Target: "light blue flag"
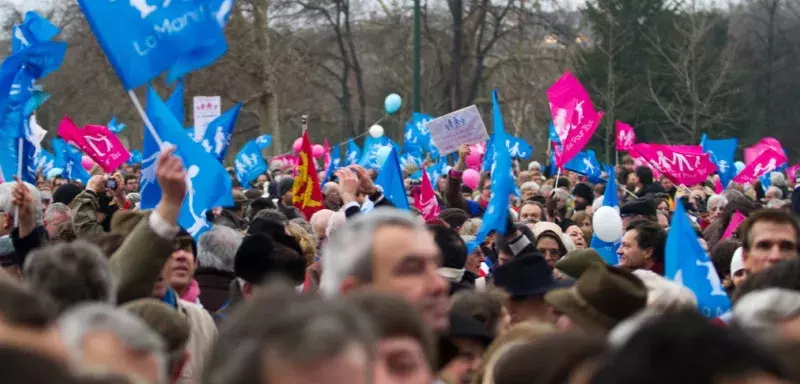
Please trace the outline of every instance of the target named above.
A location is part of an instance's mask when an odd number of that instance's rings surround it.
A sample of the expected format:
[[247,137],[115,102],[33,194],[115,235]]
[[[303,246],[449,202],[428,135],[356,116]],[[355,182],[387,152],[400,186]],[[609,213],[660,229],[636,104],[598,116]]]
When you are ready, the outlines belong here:
[[119,133],[123,131],[126,127],[126,124],[125,124],[118,120],[117,116],[113,116],[112,118],[107,125],[107,127],[111,132],[115,133]]
[[126,164],[131,165],[137,165],[142,163],[143,156],[142,152],[136,149],[130,151],[131,156],[130,157],[126,162]]
[[46,19],[42,17],[35,12],[30,11],[25,14],[23,24],[15,25],[12,29],[12,52],[16,52],[20,50],[31,46],[41,42],[49,41],[60,32],[59,28]]
[[356,164],[361,157],[361,150],[354,140],[348,138],[348,145],[345,162],[347,166]]
[[82,154],[81,150],[59,138],[55,138],[51,141],[56,159],[56,164],[59,164],[59,156],[63,156],[64,161],[62,177],[68,180],[77,181],[86,184],[91,176],[83,167],[82,162]]
[[252,181],[257,179],[259,175],[266,173],[268,169],[267,165],[255,140],[251,140],[240,150],[235,159],[235,172],[239,183],[243,186],[249,186]]
[[272,141],[271,135],[262,135],[258,137],[255,140],[260,150],[267,148],[271,145]]
[[565,170],[566,169],[591,178],[598,178],[603,171],[600,165],[593,150],[588,150],[586,151],[580,152],[574,156],[571,160],[564,165]]
[[185,124],[184,99],[184,83],[182,79],[179,79],[169,98],[166,100],[166,104],[169,109],[182,126]]
[[667,236],[665,251],[665,273],[668,278],[682,284],[693,291],[698,301],[698,308],[706,317],[715,318],[720,316],[730,309],[731,304],[727,294],[724,289],[714,266],[707,253],[703,250],[698,241],[698,237],[683,206],[682,202],[678,199]]
[[[410,167],[420,168],[424,161],[419,152],[411,153],[406,152],[402,156],[401,154],[399,158],[401,169],[406,170]],[[421,178],[421,173],[419,173],[419,174]]]
[[[500,234],[505,234],[509,211],[509,197],[514,191],[514,182],[512,173],[511,158],[509,151],[495,151],[491,175],[492,180],[490,201],[484,214],[482,223],[476,236],[476,241],[479,245],[492,230]],[[493,110],[493,118],[494,142],[504,143],[508,137],[505,131],[503,119],[498,100],[498,93],[495,89],[492,94]]]
[[224,113],[211,122],[208,126],[200,143],[206,151],[214,156],[220,162],[224,161],[231,139],[235,124],[243,103],[237,103],[234,107]]
[[48,174],[54,167],[55,163],[55,159],[54,155],[45,149],[41,148],[35,155],[35,159],[34,163],[36,169],[40,170],[41,174],[44,175]]
[[[443,159],[438,162],[426,168],[429,180],[435,190],[439,179],[443,176],[445,172],[445,168],[447,165],[445,159]],[[419,169],[413,174],[409,176],[410,179],[415,180],[422,180],[422,169]]]
[[394,147],[387,158],[379,172],[374,184],[383,187],[383,194],[396,208],[401,209],[409,210],[408,200],[406,194],[403,177],[400,167],[398,157]]
[[[608,264],[613,266],[619,264],[619,259],[617,253],[617,251],[621,243],[621,238],[613,242],[606,242],[599,239],[594,233],[590,242],[590,248],[595,249],[604,260]],[[615,208],[618,210],[620,205],[617,193],[617,188],[615,171],[613,167],[607,169],[608,177],[608,181],[605,190],[602,206]]]
[[[528,143],[521,139],[507,134],[505,141],[507,149],[512,159],[528,159],[533,153],[533,148]],[[494,134],[491,134],[487,142],[487,146],[484,158],[484,170],[490,169],[491,165],[494,161],[495,146],[496,142],[494,138]]]
[[[206,212],[210,209],[218,207],[228,207],[233,205],[232,190],[232,182],[225,168],[212,156],[205,151],[200,144],[196,143],[187,136],[184,129],[157,94],[152,88],[148,88],[147,113],[155,128],[156,132],[164,143],[176,146],[175,154],[181,158],[187,173],[187,194],[182,206],[178,222],[195,240],[212,226],[206,219]],[[141,209],[148,209],[156,205],[161,195],[161,190],[155,177],[157,160],[159,152],[154,138],[150,136],[149,130],[145,130],[145,157],[142,166],[141,192],[142,196]]]
[[737,174],[734,164],[734,158],[736,149],[738,145],[738,139],[734,138],[724,139],[708,139],[704,133],[701,142],[703,151],[710,154],[710,158],[717,168],[723,187],[727,187],[730,182]]
[[66,166],[66,143],[63,139],[59,138],[52,138],[50,142],[51,143],[50,147],[51,147],[55,162],[54,163],[54,167],[64,169]]
[[[211,41],[207,42],[205,47],[194,51],[178,60],[170,69],[167,76],[167,82],[172,83],[177,79],[193,71],[209,65],[225,53],[228,48],[223,36],[221,41]],[[222,31],[230,18],[233,10],[234,0],[210,0],[210,5],[214,18]]]
[[548,132],[548,137],[551,142],[559,145],[561,144],[560,139],[553,123],[551,122],[549,123]]
[[326,174],[325,178],[322,182],[324,183],[330,181],[333,177],[336,171],[342,167],[342,161],[340,153],[339,144],[334,144],[331,153],[331,161]]
[[371,136],[367,136],[365,140],[362,153],[361,158],[357,164],[368,169],[376,169],[380,168],[378,163],[377,152],[380,147],[384,146],[384,140],[381,140],[381,138],[375,138]]
[[223,31],[215,16],[215,2],[211,0],[160,1],[154,2],[146,0],[114,1],[77,0],[100,44],[126,89],[130,90],[142,85],[170,68],[170,82],[183,74],[209,64],[224,53],[227,48]]

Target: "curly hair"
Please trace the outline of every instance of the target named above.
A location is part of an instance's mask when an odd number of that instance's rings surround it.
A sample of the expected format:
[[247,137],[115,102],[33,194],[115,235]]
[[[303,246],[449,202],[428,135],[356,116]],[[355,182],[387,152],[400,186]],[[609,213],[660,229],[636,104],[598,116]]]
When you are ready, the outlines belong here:
[[307,232],[305,228],[295,221],[290,221],[286,227],[289,233],[298,243],[302,251],[302,254],[306,260],[307,266],[313,264],[316,257],[317,249],[317,241],[315,236]]

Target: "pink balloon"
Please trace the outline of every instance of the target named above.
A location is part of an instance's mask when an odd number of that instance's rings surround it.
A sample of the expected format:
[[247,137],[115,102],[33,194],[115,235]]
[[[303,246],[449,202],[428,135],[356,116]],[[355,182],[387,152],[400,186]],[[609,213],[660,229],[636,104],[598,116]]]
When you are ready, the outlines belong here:
[[312,153],[314,158],[321,158],[325,153],[324,147],[321,145],[317,144],[312,146]]
[[462,178],[463,184],[473,190],[477,189],[480,179],[480,174],[476,170],[468,169],[463,172]]
[[293,150],[298,153],[302,150],[302,137],[297,139],[296,139],[293,144]]
[[81,163],[84,168],[88,171],[91,171],[95,163],[94,162],[89,156],[83,154],[82,158]]
[[478,168],[480,164],[482,159],[482,154],[475,150],[474,150],[470,152],[470,153],[466,158],[466,163],[469,168],[473,169]]

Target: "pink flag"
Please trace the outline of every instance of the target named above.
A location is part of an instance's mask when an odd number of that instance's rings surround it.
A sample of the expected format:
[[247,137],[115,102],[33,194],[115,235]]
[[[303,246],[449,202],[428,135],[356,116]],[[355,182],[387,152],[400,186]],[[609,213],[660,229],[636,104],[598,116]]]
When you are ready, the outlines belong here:
[[746,218],[745,216],[738,211],[736,211],[733,216],[732,216],[728,226],[725,231],[721,239],[724,240],[730,238],[735,232],[739,226]]
[[772,148],[767,148],[754,160],[745,166],[740,173],[734,177],[733,181],[741,184],[752,182],[762,176],[777,169],[777,167],[787,162],[787,159],[785,155],[778,152]]
[[325,155],[324,165],[324,169],[327,170],[330,165],[331,161],[331,157],[329,144],[327,138],[325,138],[323,144]]
[[790,179],[790,183],[794,183],[795,179],[795,174],[797,170],[800,170],[800,164],[796,164],[787,168],[786,171],[788,178],[789,181]]
[[704,182],[708,176],[716,172],[716,166],[710,159],[709,153],[696,153],[692,150],[681,149],[674,146],[654,144],[641,144],[634,144],[634,150],[641,155],[654,170],[657,170],[675,183],[689,186]]
[[561,142],[560,148],[556,148],[555,154],[557,166],[561,167],[581,151],[591,138],[603,117],[603,112],[596,112],[588,93],[576,78],[571,73],[567,72],[547,90],[547,94],[550,105],[554,126]]
[[438,217],[440,210],[433,188],[425,168],[423,168],[422,175],[422,179],[420,187],[415,193],[414,198],[414,206],[422,213],[424,220],[429,220]]
[[714,184],[715,190],[714,190],[716,194],[721,194],[724,192],[724,188],[719,177],[715,177],[714,180],[715,183]]
[[768,149],[772,149],[779,154],[784,157],[786,157],[785,152],[780,143],[775,138],[769,137],[763,138],[757,143],[751,147],[744,149],[744,161],[747,166],[754,161],[764,152]]
[[66,115],[58,126],[58,134],[68,142],[73,144],[80,148],[83,152],[102,167],[105,172],[113,172],[122,164],[130,158],[130,154],[115,135],[104,126],[92,125],[88,125],[81,129]]
[[634,131],[632,127],[626,123],[620,121],[616,121],[616,145],[617,151],[629,151],[637,139]]

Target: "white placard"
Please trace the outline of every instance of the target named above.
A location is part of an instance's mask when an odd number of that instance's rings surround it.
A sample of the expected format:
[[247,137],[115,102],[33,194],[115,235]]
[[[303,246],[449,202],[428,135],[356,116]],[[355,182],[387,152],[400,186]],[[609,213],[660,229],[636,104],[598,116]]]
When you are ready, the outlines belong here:
[[431,138],[442,156],[455,152],[461,144],[467,144],[471,145],[481,143],[489,137],[487,130],[477,107],[473,105],[463,109],[453,112],[430,121],[427,125]]
[[193,114],[195,141],[199,142],[204,136],[208,124],[221,115],[221,96],[195,96],[193,99]]

